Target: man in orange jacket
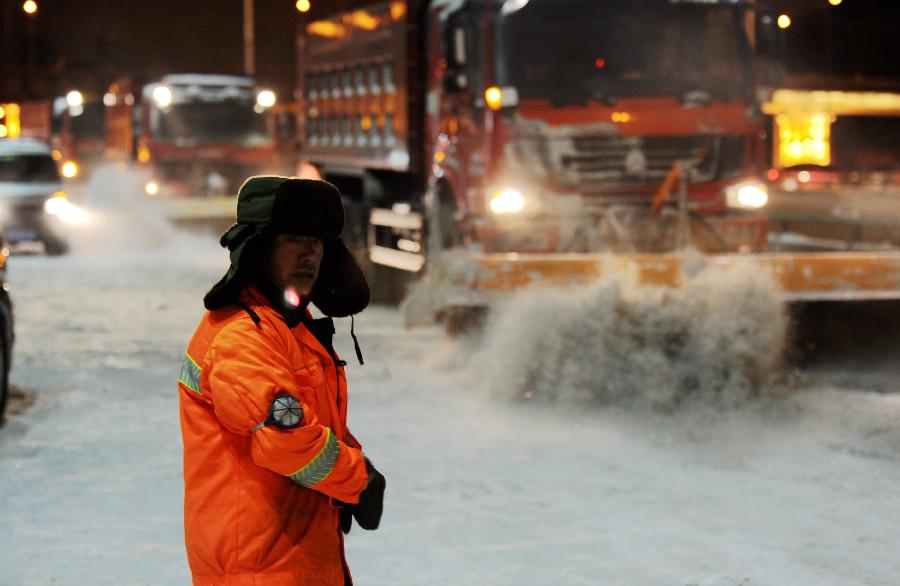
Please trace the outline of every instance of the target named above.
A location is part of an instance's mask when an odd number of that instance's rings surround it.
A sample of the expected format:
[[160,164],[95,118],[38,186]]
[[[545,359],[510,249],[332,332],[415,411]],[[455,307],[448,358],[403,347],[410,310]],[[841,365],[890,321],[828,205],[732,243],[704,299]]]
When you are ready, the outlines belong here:
[[[335,187],[323,181],[278,177],[252,177],[245,182],[238,195],[237,222],[222,236],[221,244],[229,249],[231,262],[228,272],[204,297],[206,312],[187,348],[179,378],[180,414],[184,446],[185,534],[188,559],[194,585],[351,585],[342,538],[354,519],[364,529],[376,529],[380,521],[385,480],[362,453],[361,446],[346,427],[347,393],[343,362],[332,349],[333,318],[358,313],[369,304],[369,285],[341,238],[344,220],[341,196]],[[313,320],[306,304],[313,303],[327,318]]]

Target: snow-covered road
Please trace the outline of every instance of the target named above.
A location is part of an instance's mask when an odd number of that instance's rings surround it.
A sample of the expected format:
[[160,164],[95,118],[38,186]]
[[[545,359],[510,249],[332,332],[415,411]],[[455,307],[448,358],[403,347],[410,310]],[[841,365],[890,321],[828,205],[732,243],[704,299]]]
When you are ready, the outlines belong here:
[[[383,527],[372,534],[355,528],[348,538],[348,557],[358,585],[744,585],[897,585],[900,580],[900,396],[818,388],[800,390],[788,398],[724,410],[695,407],[667,416],[639,408],[582,409],[490,399],[484,389],[484,372],[468,367],[472,341],[449,341],[439,329],[405,330],[396,311],[373,307],[356,324],[367,365],[350,365],[350,425],[388,481]],[[175,380],[184,346],[202,313],[201,295],[224,271],[226,256],[209,240],[178,240],[165,249],[104,254],[83,252],[60,258],[14,256],[10,268],[17,334],[12,384],[36,393],[36,404],[0,429],[0,585],[173,585],[189,583],[181,532],[181,457]],[[338,320],[338,348],[350,358],[349,320]]]

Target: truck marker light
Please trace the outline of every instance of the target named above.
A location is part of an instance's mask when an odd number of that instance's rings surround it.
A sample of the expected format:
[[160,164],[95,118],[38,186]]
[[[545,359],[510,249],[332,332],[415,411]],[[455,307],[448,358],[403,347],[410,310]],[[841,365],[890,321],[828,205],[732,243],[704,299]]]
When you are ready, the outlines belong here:
[[397,0],[392,2],[390,8],[391,16],[394,21],[399,21],[403,19],[406,14],[406,3],[402,1]]
[[502,105],[503,94],[500,88],[495,86],[485,89],[485,99],[488,105],[492,110],[496,111],[500,109]]

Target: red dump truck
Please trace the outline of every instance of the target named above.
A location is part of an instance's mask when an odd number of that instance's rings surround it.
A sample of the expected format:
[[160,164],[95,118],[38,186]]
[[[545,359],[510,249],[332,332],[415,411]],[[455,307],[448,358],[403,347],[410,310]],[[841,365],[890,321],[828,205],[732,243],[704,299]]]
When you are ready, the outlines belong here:
[[359,241],[365,232],[357,226],[369,220],[364,240],[377,291],[387,295],[396,272],[446,274],[436,268],[449,257],[469,270],[455,270],[436,311],[488,305],[497,295],[536,280],[567,283],[630,266],[645,283],[678,286],[689,263],[730,261],[734,256],[752,257],[777,274],[788,293],[802,299],[859,290],[897,288],[898,259],[881,257],[865,276],[847,277],[856,259],[817,256],[813,270],[806,255],[767,254],[766,186],[760,175],[766,160],[762,117],[754,96],[752,3],[739,1],[649,0],[642,2],[619,0],[394,0],[306,24],[298,37],[301,155],[350,197],[349,215]]
[[275,144],[269,111],[277,100],[273,92],[260,87],[250,77],[206,74],[172,74],[151,83],[137,85],[125,78],[111,85],[104,99],[106,106],[107,154],[110,158],[136,161],[138,168],[145,172],[144,189],[146,195],[166,201],[167,212],[172,220],[192,220],[219,219],[227,223],[234,215],[234,197],[241,183],[250,175],[284,170],[275,168]]

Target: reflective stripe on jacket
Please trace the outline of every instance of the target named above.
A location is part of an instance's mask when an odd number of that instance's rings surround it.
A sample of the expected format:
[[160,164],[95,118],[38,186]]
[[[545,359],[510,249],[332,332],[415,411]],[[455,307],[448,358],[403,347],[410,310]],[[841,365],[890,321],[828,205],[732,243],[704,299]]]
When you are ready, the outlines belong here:
[[[243,301],[259,318],[259,324],[244,310],[233,306],[205,314],[188,347],[179,378],[180,413],[184,446],[185,534],[187,553],[194,585],[301,585],[344,585],[343,538],[339,528],[338,511],[330,499],[356,503],[368,479],[360,446],[346,428],[347,391],[343,371],[302,323],[291,329],[256,290],[247,290]],[[300,400],[305,414],[300,426],[286,430],[258,425],[266,420],[274,396],[284,391]]]

